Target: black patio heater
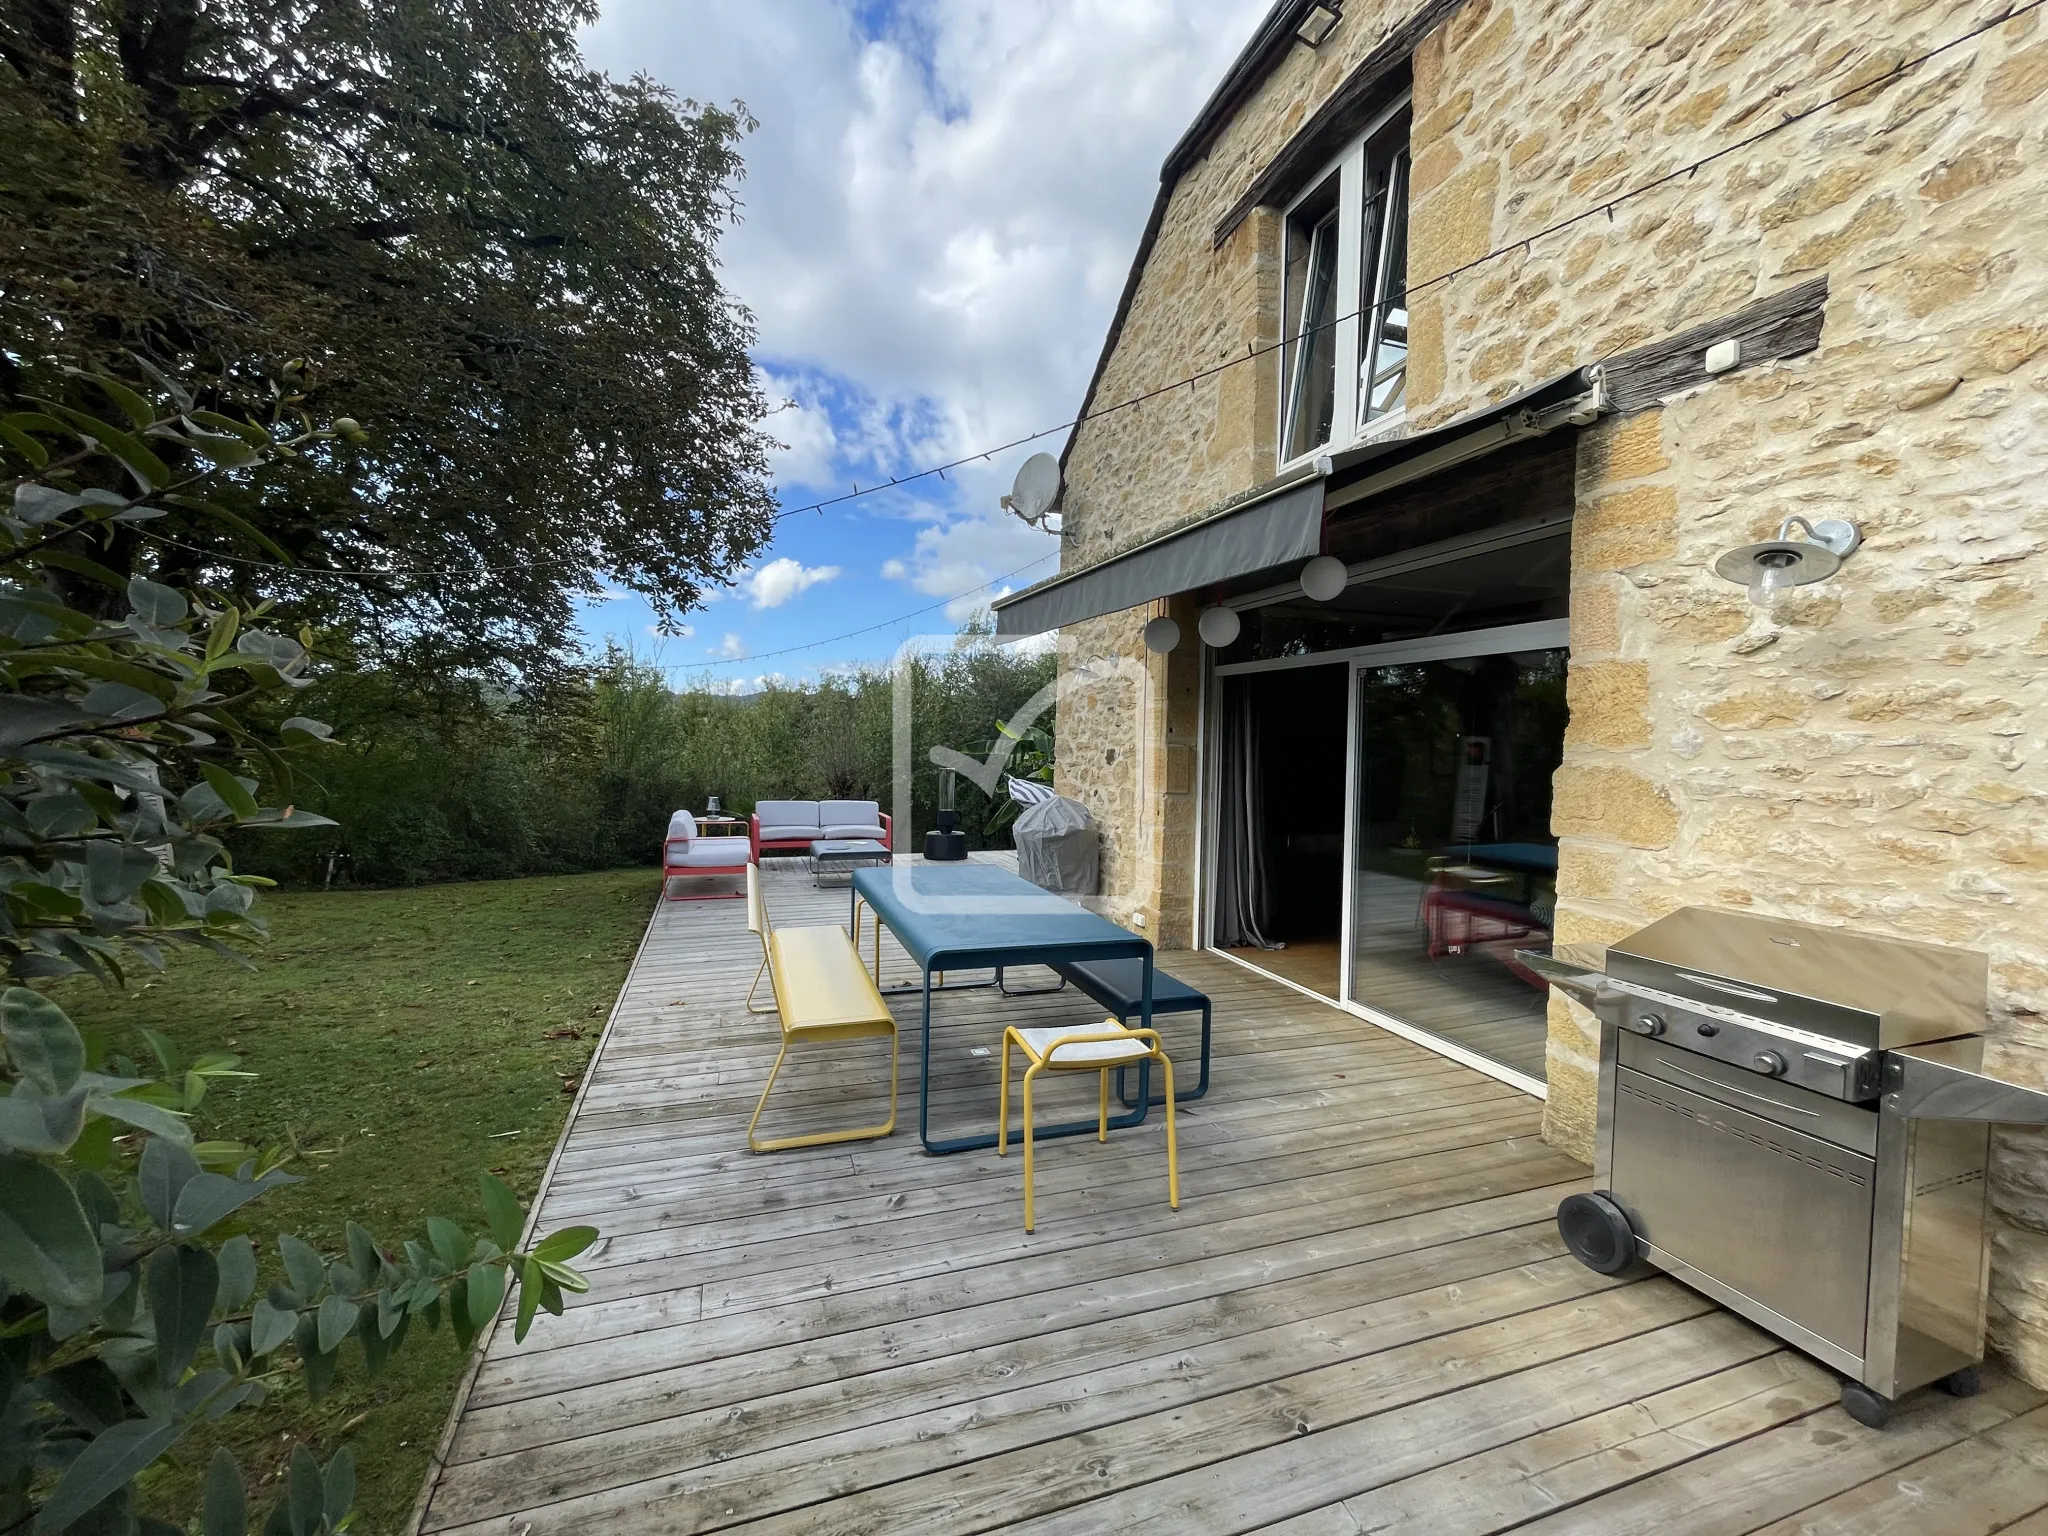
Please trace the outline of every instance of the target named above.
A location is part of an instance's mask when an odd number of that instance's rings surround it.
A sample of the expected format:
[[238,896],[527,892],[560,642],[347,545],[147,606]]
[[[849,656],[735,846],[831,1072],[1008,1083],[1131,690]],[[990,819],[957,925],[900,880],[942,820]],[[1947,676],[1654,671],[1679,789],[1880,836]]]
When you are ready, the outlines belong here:
[[955,806],[956,774],[954,769],[942,769],[940,776],[937,828],[927,832],[924,845],[924,858],[930,862],[956,862],[966,860],[968,852],[965,835],[958,829],[958,816]]

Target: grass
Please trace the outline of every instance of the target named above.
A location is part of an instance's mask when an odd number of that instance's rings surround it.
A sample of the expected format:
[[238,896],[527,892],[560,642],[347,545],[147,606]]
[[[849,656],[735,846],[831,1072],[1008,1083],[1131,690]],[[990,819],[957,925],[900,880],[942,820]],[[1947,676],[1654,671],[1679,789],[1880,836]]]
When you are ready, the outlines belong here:
[[[170,1037],[188,1059],[206,1049],[232,1048],[255,1079],[216,1085],[201,1112],[201,1135],[300,1149],[292,1166],[307,1182],[277,1191],[252,1208],[251,1233],[276,1268],[275,1236],[292,1232],[337,1255],[346,1219],[359,1220],[387,1247],[424,1234],[426,1218],[441,1213],[483,1231],[476,1175],[493,1170],[529,1203],[657,894],[652,869],[383,891],[270,893],[258,904],[273,933],[251,973],[193,951],[175,954],[167,974],[121,993],[68,984],[60,998],[80,1023],[107,1029],[111,1043],[144,1054],[124,1027],[145,1025]],[[430,1335],[416,1329],[382,1376],[368,1381],[352,1344],[333,1391],[316,1406],[293,1379],[259,1407],[230,1416],[219,1440],[181,1444],[178,1465],[152,1473],[144,1505],[174,1522],[197,1514],[197,1480],[217,1442],[239,1455],[257,1509],[275,1499],[292,1443],[307,1442],[323,1462],[344,1443],[354,1446],[359,1478],[357,1531],[376,1536],[403,1531],[466,1361],[446,1329]]]

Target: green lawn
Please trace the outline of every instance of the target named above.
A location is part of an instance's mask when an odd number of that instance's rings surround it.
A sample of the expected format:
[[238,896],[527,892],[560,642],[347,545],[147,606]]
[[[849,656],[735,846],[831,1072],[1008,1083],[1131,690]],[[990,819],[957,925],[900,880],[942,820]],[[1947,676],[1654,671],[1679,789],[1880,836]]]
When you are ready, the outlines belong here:
[[[81,1024],[102,1026],[119,1047],[122,1026],[143,1025],[168,1034],[186,1054],[231,1047],[257,1078],[215,1087],[201,1115],[203,1136],[298,1147],[292,1170],[307,1178],[254,1206],[253,1233],[275,1267],[275,1235],[290,1231],[338,1255],[344,1220],[358,1219],[387,1247],[423,1232],[427,1216],[444,1213],[482,1231],[476,1174],[489,1168],[529,1201],[657,894],[652,869],[388,891],[266,894],[258,906],[273,932],[252,973],[196,951],[174,953],[168,974],[119,993],[68,983],[61,999]],[[262,1507],[268,1508],[293,1441],[306,1440],[324,1460],[344,1442],[354,1446],[360,1477],[358,1531],[380,1536],[403,1529],[465,1361],[446,1330],[412,1333],[406,1349],[375,1382],[366,1381],[353,1346],[333,1393],[313,1406],[295,1382],[223,1426]],[[156,1475],[146,1503],[166,1519],[196,1516],[195,1470],[203,1470],[212,1445],[185,1442],[178,1467]]]

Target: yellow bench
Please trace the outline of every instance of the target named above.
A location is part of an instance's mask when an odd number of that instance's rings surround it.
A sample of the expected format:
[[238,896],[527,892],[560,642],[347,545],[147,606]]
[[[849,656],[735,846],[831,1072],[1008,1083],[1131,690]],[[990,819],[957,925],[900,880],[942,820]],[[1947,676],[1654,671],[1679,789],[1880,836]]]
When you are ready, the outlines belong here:
[[[897,1115],[899,1042],[896,1022],[844,930],[837,925],[775,929],[770,919],[756,864],[747,866],[749,928],[762,942],[763,960],[747,999],[750,1012],[766,1012],[753,1004],[754,994],[764,972],[769,980],[780,1021],[782,1044],[746,1134],[750,1148],[759,1152],[883,1137],[892,1133]],[[887,1121],[875,1126],[762,1140],[756,1136],[756,1127],[791,1045],[800,1040],[826,1042],[886,1035],[891,1039],[890,1106]]]

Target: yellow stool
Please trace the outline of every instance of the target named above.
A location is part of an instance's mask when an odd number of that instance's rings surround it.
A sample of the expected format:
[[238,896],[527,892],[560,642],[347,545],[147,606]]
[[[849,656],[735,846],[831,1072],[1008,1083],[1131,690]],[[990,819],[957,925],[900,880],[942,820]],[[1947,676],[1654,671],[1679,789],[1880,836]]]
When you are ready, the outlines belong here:
[[1110,1074],[1118,1068],[1156,1060],[1164,1077],[1170,1208],[1179,1208],[1174,1088],[1171,1062],[1161,1048],[1156,1030],[1130,1029],[1114,1018],[1083,1028],[1006,1028],[1003,1039],[997,1155],[1007,1155],[1010,1053],[1013,1042],[1029,1061],[1023,1080],[1024,1209],[1026,1232],[1034,1230],[1033,1176],[1034,1170],[1033,1083],[1041,1072],[1096,1070],[1100,1076],[1098,1141],[1107,1141]]

